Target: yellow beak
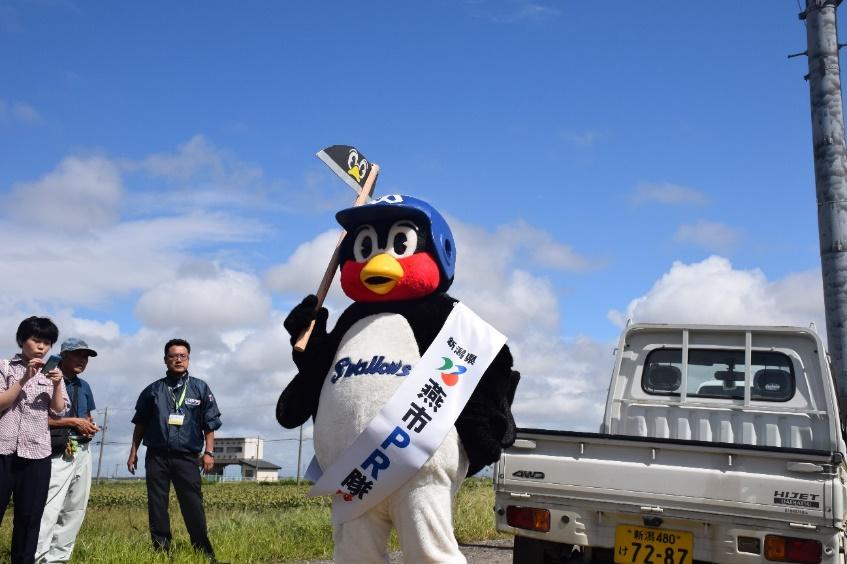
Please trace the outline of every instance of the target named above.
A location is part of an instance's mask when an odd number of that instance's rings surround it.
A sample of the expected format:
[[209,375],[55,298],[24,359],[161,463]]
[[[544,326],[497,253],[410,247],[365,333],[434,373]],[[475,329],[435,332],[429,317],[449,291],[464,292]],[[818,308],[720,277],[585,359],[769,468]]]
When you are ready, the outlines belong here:
[[360,279],[364,286],[371,291],[377,294],[384,295],[391,291],[404,274],[403,268],[395,258],[386,253],[381,253],[368,261],[364,267],[360,274]]
[[353,176],[356,180],[357,182],[361,182],[360,173],[360,171],[358,167],[352,167],[347,171],[349,175]]

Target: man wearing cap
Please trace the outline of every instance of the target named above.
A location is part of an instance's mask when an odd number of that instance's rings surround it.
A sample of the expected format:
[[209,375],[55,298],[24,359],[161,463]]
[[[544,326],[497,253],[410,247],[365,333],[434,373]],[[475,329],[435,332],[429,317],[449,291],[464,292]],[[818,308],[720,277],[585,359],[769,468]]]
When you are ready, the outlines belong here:
[[66,417],[49,419],[48,424],[52,431],[59,429],[68,429],[66,448],[51,456],[51,474],[46,506],[42,516],[35,559],[40,563],[67,562],[70,558],[85,514],[91,486],[91,457],[88,444],[99,429],[93,421],[92,413],[96,407],[90,385],[78,376],[86,369],[89,358],[98,354],[80,338],[69,338],[62,343],[60,368],[63,374],[68,396],[71,403]]

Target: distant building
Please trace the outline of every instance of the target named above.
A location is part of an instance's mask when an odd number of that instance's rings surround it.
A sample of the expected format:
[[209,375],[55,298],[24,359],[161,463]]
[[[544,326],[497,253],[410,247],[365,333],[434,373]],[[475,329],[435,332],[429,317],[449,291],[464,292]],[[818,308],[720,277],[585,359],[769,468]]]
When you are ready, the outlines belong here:
[[214,469],[209,473],[222,476],[225,467],[234,464],[240,465],[241,477],[247,479],[261,481],[276,481],[278,477],[278,471],[281,467],[263,459],[264,440],[258,437],[240,438],[222,438],[216,437],[214,450],[215,462]]
[[278,472],[281,467],[270,462],[260,459],[243,459],[240,461],[242,472],[242,477],[250,479],[254,478],[258,481],[278,481]]
[[238,464],[240,459],[261,459],[263,456],[264,441],[258,437],[242,438],[220,438],[216,437],[215,441],[214,454],[216,463],[231,464]]

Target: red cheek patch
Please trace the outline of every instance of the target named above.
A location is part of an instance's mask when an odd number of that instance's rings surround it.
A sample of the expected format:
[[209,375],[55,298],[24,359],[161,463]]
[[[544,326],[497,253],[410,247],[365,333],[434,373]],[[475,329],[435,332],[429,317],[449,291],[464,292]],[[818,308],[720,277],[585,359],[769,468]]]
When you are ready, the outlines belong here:
[[428,253],[419,253],[398,260],[404,271],[403,277],[397,281],[396,286],[386,294],[377,294],[368,289],[360,280],[360,276],[365,264],[349,260],[343,264],[341,271],[341,283],[344,293],[353,300],[359,302],[374,302],[397,301],[418,298],[432,293],[438,288],[440,281],[440,274],[435,260]]

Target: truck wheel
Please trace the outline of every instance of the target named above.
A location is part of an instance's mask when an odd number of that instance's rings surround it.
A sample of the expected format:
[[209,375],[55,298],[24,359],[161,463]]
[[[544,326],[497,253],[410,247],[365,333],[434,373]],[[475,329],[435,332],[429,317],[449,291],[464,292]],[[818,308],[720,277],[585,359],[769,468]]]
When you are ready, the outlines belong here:
[[571,561],[571,555],[573,550],[573,546],[568,544],[562,544],[519,536],[514,536],[513,560],[513,564],[562,564]]

